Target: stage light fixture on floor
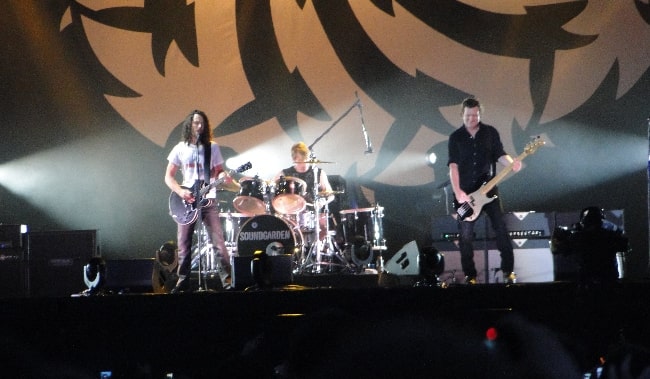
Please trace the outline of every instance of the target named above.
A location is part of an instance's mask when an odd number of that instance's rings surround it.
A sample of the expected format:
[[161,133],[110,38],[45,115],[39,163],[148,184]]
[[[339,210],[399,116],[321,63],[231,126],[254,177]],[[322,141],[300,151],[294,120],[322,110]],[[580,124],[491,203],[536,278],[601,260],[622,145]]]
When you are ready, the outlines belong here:
[[420,274],[423,279],[419,284],[422,285],[434,286],[439,285],[439,277],[444,271],[445,266],[444,255],[438,251],[434,246],[426,246],[420,252],[419,262],[420,268]]
[[177,270],[178,264],[178,249],[177,244],[173,241],[167,241],[156,251],[153,269],[152,282],[152,286],[154,293],[169,293],[178,280]]
[[93,257],[84,267],[84,281],[88,289],[82,292],[83,295],[93,295],[100,294],[102,291],[106,281],[106,265],[104,260],[100,257]]

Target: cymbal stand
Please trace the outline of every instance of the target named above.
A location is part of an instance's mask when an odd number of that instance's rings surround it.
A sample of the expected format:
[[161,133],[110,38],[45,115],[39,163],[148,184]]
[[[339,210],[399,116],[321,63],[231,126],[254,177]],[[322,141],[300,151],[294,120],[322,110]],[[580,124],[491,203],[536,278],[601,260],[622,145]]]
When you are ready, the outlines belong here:
[[[329,266],[331,271],[333,270],[333,266],[337,263],[334,263],[334,258],[338,259],[340,265],[346,268],[351,270],[351,267],[349,263],[341,254],[341,250],[337,248],[334,242],[333,242],[329,227],[329,220],[330,216],[329,205],[327,202],[324,207],[324,212],[326,216],[325,231],[326,231],[325,236],[322,241],[317,241],[322,243],[322,250],[332,257],[332,261],[331,261]],[[318,238],[320,238],[320,234],[318,234]]]
[[305,257],[299,270],[301,274],[309,265],[310,261],[315,258],[315,263],[311,264],[312,273],[321,273],[321,258],[319,246],[320,226],[320,210],[318,205],[319,173],[317,165],[313,163],[312,168],[314,174],[313,181],[313,196],[315,220],[314,230],[315,236],[314,241],[310,247],[308,254]]
[[[314,173],[313,195],[315,220],[314,231],[314,241],[310,247],[308,253],[304,259],[301,266],[297,272],[303,273],[306,268],[311,265],[311,273],[322,273],[322,255],[324,250],[326,255],[331,255],[341,260],[344,266],[349,267],[344,258],[340,256],[334,246],[329,231],[329,220],[327,220],[326,229],[326,237],[321,241],[320,236],[321,229],[320,224],[320,208],[319,204],[320,197],[318,193],[319,187],[319,173],[317,165],[313,164],[312,169]],[[325,213],[329,218],[329,208],[326,202],[325,209]]]

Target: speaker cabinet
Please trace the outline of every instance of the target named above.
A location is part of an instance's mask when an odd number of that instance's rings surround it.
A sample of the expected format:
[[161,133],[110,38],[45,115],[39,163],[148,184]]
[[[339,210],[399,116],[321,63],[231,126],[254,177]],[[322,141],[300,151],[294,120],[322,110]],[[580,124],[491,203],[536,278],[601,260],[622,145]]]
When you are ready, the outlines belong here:
[[84,281],[83,268],[97,252],[97,243],[96,230],[78,230],[74,231],[54,231],[32,232],[27,233],[28,295],[36,297],[47,297],[70,296],[86,289]]
[[[284,254],[286,255],[268,256],[266,257],[268,264],[264,269],[271,271],[264,273],[270,282],[270,286],[279,286],[291,284],[293,282],[292,267],[292,255]],[[233,257],[232,273],[232,285],[235,289],[240,290],[258,284],[253,276],[252,264],[253,256],[246,256],[242,257]]]
[[0,224],[0,250],[7,249],[22,250],[23,248],[22,234],[24,225],[16,224]]
[[153,292],[153,286],[152,279],[154,267],[154,258],[145,258],[141,259],[119,259],[106,261],[106,279],[104,288],[117,293],[148,293]]
[[[554,278],[554,260],[549,248],[550,239],[541,239],[537,240],[528,240],[524,243],[520,241],[521,245],[514,248],[514,270],[517,276],[517,283],[553,282]],[[500,252],[492,246],[487,252],[487,263],[485,257],[485,250],[474,250],[474,260],[478,275],[479,283],[502,283],[501,261]],[[444,255],[445,265],[444,273],[439,278],[448,283],[463,283],[465,275],[462,270],[460,258],[460,251],[456,249],[442,250],[451,248],[450,243],[433,243],[435,247]],[[480,242],[474,246],[480,246]]]
[[23,258],[24,252],[20,249],[0,249],[0,298],[15,297],[25,297],[27,293],[27,287],[25,271],[24,256]]

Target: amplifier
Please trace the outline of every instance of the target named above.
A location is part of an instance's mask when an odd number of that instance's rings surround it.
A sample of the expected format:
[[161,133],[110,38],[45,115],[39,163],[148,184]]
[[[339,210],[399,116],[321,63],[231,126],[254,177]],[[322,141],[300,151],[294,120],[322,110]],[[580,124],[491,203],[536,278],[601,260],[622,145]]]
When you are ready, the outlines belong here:
[[[269,285],[273,287],[288,285],[293,282],[292,263],[292,255],[285,254],[274,256],[266,256],[268,265],[265,269],[271,271],[265,273],[270,282]],[[252,267],[253,256],[239,256],[233,258],[232,272],[231,273],[232,285],[235,289],[240,290],[258,284],[253,276]]]
[[27,288],[25,269],[25,265],[23,257],[24,253],[22,249],[0,249],[0,298],[12,297],[25,297]]
[[122,259],[106,260],[106,280],[104,285],[105,289],[111,290],[117,293],[148,293],[153,291],[152,279],[154,267],[154,258],[141,258],[139,259]]
[[96,256],[97,248],[96,230],[77,230],[75,231],[56,231],[28,232],[27,237],[28,291],[30,296],[44,297],[49,296],[70,296],[86,289],[84,281],[83,267],[89,262],[90,258]]
[[[557,212],[555,219],[555,226],[563,226],[570,227],[580,221],[580,210],[569,212]],[[624,230],[625,226],[624,217],[624,210],[604,210],[605,219],[613,223],[618,227]]]
[[[524,248],[514,248],[514,270],[517,276],[517,283],[553,282],[554,278],[554,260],[549,248],[550,239],[543,240],[534,240],[535,243]],[[488,253],[487,265],[485,258],[485,250],[474,250],[474,260],[478,275],[477,279],[482,283],[502,283],[502,273],[500,269],[501,259],[499,250],[489,248]],[[444,251],[439,249],[439,252],[443,254],[445,263],[444,273],[440,276],[440,280],[450,284],[453,282],[458,283],[464,283],[464,275],[460,261],[460,254],[459,250]],[[438,248],[438,243],[434,243],[434,247]]]
[[[556,219],[554,212],[541,213],[533,212],[510,212],[504,214],[504,218],[508,232],[511,238],[518,239],[550,238],[555,225]],[[458,240],[458,223],[454,217],[448,215],[446,216],[437,216],[432,219],[432,241]],[[474,232],[474,236],[475,240],[490,240],[496,238],[494,232],[487,217],[482,215],[475,221]]]
[[26,232],[27,226],[18,224],[0,224],[0,249],[22,249],[23,245],[22,234]]
[[[504,214],[504,216],[506,227],[511,238],[523,238],[527,239],[536,238],[550,238],[555,226],[555,212],[543,212],[539,213],[535,212],[510,212]],[[489,234],[493,239],[496,236],[490,227]]]

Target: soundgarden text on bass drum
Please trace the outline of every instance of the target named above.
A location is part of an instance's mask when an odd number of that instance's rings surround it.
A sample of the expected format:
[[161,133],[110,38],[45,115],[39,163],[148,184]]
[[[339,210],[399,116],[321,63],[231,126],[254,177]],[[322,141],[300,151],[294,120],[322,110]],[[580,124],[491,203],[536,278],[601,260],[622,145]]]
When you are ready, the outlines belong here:
[[[183,225],[189,224],[195,221],[198,217],[198,210],[202,207],[210,205],[210,199],[205,199],[204,196],[214,187],[224,183],[227,178],[224,176],[205,186],[203,181],[197,180],[191,188],[183,187],[192,191],[195,201],[191,203],[186,201],[177,194],[172,191],[169,198],[169,208],[170,214],[176,223]],[[234,170],[230,170],[230,174],[243,172],[252,168],[252,164],[248,162]]]
[[[512,171],[513,164],[510,164],[489,181],[485,183],[477,190],[468,195],[471,201],[459,205],[454,199],[454,206],[455,206],[458,219],[464,221],[473,221],[478,218],[484,205],[488,204],[496,198],[496,196],[490,197],[487,196],[488,192],[502,180],[503,180],[508,173]],[[545,141],[538,136],[534,140],[527,144],[523,151],[516,159],[521,161],[527,156],[532,154],[541,146],[545,144]]]

